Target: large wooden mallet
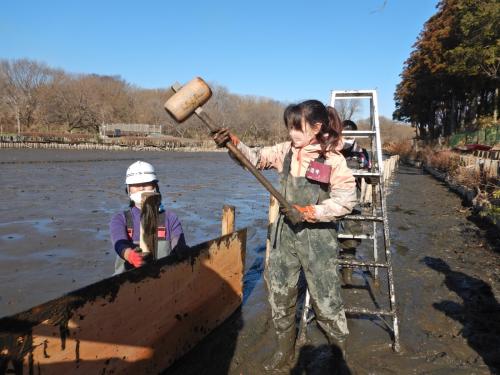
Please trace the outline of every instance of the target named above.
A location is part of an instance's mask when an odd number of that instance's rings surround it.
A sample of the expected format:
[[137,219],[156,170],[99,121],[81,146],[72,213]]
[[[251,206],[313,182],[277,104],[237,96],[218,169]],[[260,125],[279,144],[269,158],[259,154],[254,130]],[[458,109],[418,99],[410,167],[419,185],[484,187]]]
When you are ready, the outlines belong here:
[[[201,106],[209,100],[212,94],[210,87],[198,76],[183,86],[176,83],[171,87],[173,95],[169,97],[164,106],[167,112],[178,122],[182,122],[194,113],[212,132],[219,129],[206,112],[204,112]],[[263,186],[277,199],[281,206],[290,210],[292,206],[285,199],[280,192],[275,189],[274,187],[240,151],[232,142],[227,142],[225,146],[246,169],[250,171]]]

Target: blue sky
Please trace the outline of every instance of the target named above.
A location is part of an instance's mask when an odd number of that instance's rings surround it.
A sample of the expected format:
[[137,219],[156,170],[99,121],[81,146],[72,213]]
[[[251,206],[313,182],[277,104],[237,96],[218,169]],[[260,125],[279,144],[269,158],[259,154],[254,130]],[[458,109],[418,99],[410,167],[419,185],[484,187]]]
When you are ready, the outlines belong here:
[[437,0],[387,0],[384,7],[384,0],[318,1],[293,0],[283,1],[262,0],[242,1],[93,1],[19,1],[3,1],[0,17],[0,58],[7,59],[27,57],[75,73],[93,73],[109,75],[119,75],[132,84],[146,88],[166,87],[175,81],[186,82],[196,75],[227,87],[230,91],[239,94],[263,96],[282,101],[292,102],[313,98],[328,102],[331,89],[378,89],[381,114],[390,117],[394,109],[393,94],[403,65],[424,23],[436,10]]

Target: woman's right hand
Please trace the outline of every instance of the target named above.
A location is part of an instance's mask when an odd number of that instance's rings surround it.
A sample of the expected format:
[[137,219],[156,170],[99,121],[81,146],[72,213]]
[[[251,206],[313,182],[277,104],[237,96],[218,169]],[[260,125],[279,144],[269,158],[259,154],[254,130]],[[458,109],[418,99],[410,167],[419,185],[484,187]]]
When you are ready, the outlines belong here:
[[304,221],[304,218],[302,214],[296,207],[293,206],[288,208],[284,207],[280,207],[280,211],[292,225],[296,225]]
[[229,141],[236,145],[240,142],[237,136],[231,134],[228,128],[222,128],[214,131],[212,133],[213,138],[218,147],[224,147]]
[[141,267],[145,262],[144,256],[147,254],[140,252],[130,248],[124,251],[123,256],[126,261],[131,264],[136,268]]

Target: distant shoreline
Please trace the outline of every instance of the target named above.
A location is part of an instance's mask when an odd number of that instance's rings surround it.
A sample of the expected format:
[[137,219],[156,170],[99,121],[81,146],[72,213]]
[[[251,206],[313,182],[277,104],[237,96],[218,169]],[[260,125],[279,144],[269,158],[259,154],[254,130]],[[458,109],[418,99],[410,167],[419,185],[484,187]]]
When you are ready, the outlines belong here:
[[105,144],[95,143],[71,143],[49,142],[19,142],[0,142],[0,149],[49,149],[72,150],[89,150],[112,151],[144,151],[163,152],[167,151],[184,152],[224,152],[224,149],[220,149],[215,146],[191,146],[174,144],[165,146],[150,146],[128,145]]

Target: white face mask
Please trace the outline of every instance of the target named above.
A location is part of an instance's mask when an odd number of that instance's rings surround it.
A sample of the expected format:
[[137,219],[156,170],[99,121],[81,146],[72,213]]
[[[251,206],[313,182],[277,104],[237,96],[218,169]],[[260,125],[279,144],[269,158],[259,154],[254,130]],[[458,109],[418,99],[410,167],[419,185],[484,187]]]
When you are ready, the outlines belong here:
[[140,207],[142,202],[142,194],[145,193],[151,193],[151,191],[137,191],[139,192],[132,193],[129,195],[130,199],[134,202],[137,207]]
[[344,139],[344,144],[343,148],[346,149],[350,148],[350,146],[351,148],[354,142],[354,139]]

